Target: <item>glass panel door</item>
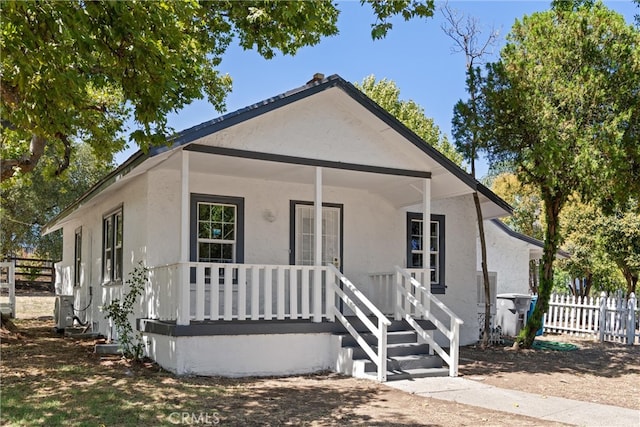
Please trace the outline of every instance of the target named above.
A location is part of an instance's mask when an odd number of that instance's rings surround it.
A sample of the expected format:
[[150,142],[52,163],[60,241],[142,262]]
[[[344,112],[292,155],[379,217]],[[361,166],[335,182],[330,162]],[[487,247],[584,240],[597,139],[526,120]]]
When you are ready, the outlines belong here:
[[[315,260],[315,241],[314,237],[315,221],[315,209],[313,205],[305,204],[295,204],[295,238],[294,249],[295,255],[294,259],[296,265],[313,265]],[[342,266],[341,251],[341,207],[323,206],[322,213],[322,264],[334,263],[339,270]]]

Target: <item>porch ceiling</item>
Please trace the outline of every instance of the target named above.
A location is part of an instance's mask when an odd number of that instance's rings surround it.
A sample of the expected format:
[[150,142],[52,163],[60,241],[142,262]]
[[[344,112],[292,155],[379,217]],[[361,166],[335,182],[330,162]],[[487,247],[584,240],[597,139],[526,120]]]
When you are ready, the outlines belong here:
[[[244,178],[315,185],[315,168],[312,166],[236,157],[196,152],[190,152],[190,169],[193,173],[212,174]],[[323,171],[323,186],[351,188],[376,194],[390,202],[393,206],[400,207],[410,206],[421,203],[422,197],[421,191],[423,178],[368,172],[356,171],[325,167]],[[462,182],[457,182],[449,178],[443,168],[432,173],[432,182],[431,187],[432,199],[446,198],[471,193],[471,189]],[[166,165],[176,169],[180,167],[179,156],[171,156]]]

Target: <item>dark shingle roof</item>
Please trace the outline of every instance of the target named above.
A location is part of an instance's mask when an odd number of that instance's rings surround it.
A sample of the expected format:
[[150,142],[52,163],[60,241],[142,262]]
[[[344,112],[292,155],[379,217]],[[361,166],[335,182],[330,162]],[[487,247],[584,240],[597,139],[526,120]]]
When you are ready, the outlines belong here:
[[147,154],[139,151],[112,172],[106,176],[71,205],[66,208],[45,226],[47,230],[75,209],[85,201],[93,197],[121,177],[127,174],[147,159],[162,153],[185,146],[201,138],[305,98],[334,87],[338,87],[421,150],[470,187],[482,194],[507,212],[512,212],[511,206],[490,190],[478,182],[469,174],[429,144],[424,141],[407,127],[350,83],[337,75],[332,75],[320,80],[313,80],[305,85],[226,114],[179,132],[170,138],[167,145],[151,148]]

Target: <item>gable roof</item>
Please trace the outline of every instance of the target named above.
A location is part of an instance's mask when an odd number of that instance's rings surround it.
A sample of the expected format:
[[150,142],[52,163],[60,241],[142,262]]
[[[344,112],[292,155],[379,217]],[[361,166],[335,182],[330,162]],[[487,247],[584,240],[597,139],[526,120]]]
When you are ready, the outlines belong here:
[[[499,219],[491,219],[491,222],[495,224],[499,228],[513,238],[517,239],[541,249],[545,248],[544,247],[544,242],[513,230],[507,225]],[[557,257],[567,258],[571,258],[571,254],[563,250],[557,250]]]
[[412,144],[473,190],[477,191],[508,214],[512,212],[511,206],[490,190],[481,184],[470,175],[404,125],[353,85],[336,74],[325,78],[311,81],[305,85],[226,114],[179,132],[170,138],[167,145],[151,148],[147,154],[139,150],[121,165],[97,183],[73,203],[62,211],[44,227],[45,234],[53,230],[57,223],[112,184],[129,175],[143,164],[163,153],[185,148],[194,141],[272,111],[331,88],[337,87],[369,111]]

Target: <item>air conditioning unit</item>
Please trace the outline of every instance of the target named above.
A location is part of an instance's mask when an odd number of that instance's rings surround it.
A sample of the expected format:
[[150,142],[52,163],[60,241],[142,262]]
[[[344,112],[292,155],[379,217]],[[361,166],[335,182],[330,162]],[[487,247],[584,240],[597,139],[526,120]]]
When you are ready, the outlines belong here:
[[61,332],[66,328],[73,326],[74,310],[73,312],[74,296],[72,295],[57,295],[55,301],[54,311],[54,315],[55,327],[56,331]]

